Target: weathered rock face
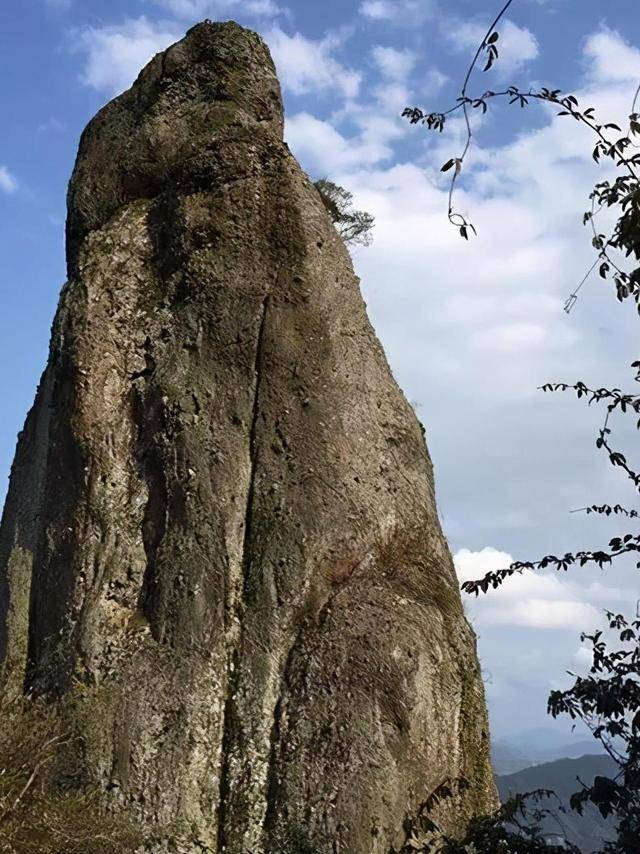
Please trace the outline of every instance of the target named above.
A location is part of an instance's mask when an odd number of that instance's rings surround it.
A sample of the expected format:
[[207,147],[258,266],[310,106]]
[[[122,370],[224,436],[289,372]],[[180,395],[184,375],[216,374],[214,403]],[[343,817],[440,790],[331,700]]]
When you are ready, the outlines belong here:
[[108,791],[115,807],[130,810],[150,828],[170,825],[186,851],[385,853],[404,841],[403,823],[444,779],[465,777],[470,787],[444,806],[442,825],[453,830],[467,814],[493,805],[485,709],[473,635],[464,617],[450,556],[438,523],[430,462],[419,424],[393,379],[370,325],[349,258],[314,189],[282,141],[282,106],[273,64],[261,39],[233,24],[203,23],[148,65],[132,88],[104,108],[85,130],[69,192],[67,281],[54,324],[49,362],[19,442],[0,538],[0,652],[6,681],[57,696],[82,737],[85,780]]

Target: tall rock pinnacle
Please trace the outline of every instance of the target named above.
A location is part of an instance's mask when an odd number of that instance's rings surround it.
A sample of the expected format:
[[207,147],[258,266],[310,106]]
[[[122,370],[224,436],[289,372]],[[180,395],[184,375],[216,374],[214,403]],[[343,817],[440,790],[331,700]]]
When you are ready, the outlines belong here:
[[282,105],[273,63],[260,37],[235,25],[204,22],[148,64],[132,88],[102,109],[83,133],[68,196],[68,275],[53,328],[49,360],[19,442],[0,533],[0,654],[4,680],[62,703],[82,739],[84,776],[118,809],[135,815],[150,833],[176,826],[182,851],[383,854],[405,842],[407,819],[418,814],[429,794],[446,779],[467,781],[440,805],[439,822],[450,831],[494,803],[485,708],[473,634],[463,614],[452,562],[437,517],[431,465],[419,424],[396,384],[368,319],[350,259],[315,190],[282,141]]

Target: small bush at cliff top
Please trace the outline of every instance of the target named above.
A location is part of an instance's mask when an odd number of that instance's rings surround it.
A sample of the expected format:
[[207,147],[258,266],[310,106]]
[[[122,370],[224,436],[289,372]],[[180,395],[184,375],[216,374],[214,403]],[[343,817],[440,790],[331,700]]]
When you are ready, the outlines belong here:
[[316,181],[314,185],[320,194],[322,201],[343,241],[348,245],[360,245],[367,246],[371,244],[373,237],[374,217],[367,212],[353,209],[353,194],[324,177]]

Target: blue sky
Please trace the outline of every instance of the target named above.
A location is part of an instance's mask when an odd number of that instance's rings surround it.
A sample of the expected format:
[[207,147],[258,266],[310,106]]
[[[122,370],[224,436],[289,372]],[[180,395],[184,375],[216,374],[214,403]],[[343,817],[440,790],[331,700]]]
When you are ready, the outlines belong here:
[[[441,517],[463,579],[510,560],[601,543],[624,528],[568,512],[594,502],[633,504],[635,496],[593,450],[600,415],[567,399],[544,397],[535,389],[547,379],[585,379],[595,384],[629,385],[637,331],[632,310],[619,306],[600,280],[589,282],[571,316],[562,313],[563,302],[593,260],[588,235],[579,222],[591,185],[603,176],[590,160],[590,139],[574,125],[541,108],[497,107],[478,125],[457,202],[478,228],[479,238],[464,244],[446,222],[446,179],[438,170],[443,161],[459,153],[462,128],[455,120],[441,137],[408,126],[398,115],[406,104],[441,109],[454,100],[469,57],[497,5],[489,0],[331,0],[319,3],[288,0],[23,0],[4,13],[0,41],[4,84],[0,92],[0,248],[3,263],[0,278],[0,496],[4,493],[15,442],[46,358],[49,329],[65,273],[63,239],[66,188],[82,128],[100,106],[128,85],[145,62],[201,18],[232,19],[261,31],[272,50],[284,89],[287,141],[312,177],[328,176],[352,190],[358,205],[376,214],[374,246],[353,253],[369,310],[397,378],[423,420],[435,466]],[[602,607],[633,609],[640,592],[635,570],[522,578],[484,603],[466,603],[478,633],[495,735],[550,724],[545,715],[547,690],[566,683],[563,672],[585,664],[578,633],[599,623]],[[501,29],[501,58],[490,73],[477,76],[473,92],[508,83],[549,85],[579,92],[609,120],[625,120],[640,73],[640,27],[635,0],[515,0]]]

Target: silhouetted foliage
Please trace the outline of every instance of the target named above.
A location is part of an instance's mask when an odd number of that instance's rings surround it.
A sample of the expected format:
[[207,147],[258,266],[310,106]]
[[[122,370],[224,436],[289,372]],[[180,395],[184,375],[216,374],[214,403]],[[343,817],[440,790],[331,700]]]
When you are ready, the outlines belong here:
[[503,804],[492,816],[473,818],[462,840],[441,835],[441,830],[433,814],[441,802],[451,798],[469,787],[467,780],[459,778],[455,780],[444,780],[421,805],[416,816],[409,817],[405,823],[405,841],[399,851],[391,854],[468,854],[541,854],[581,853],[576,847],[570,844],[562,846],[547,844],[540,828],[540,822],[547,816],[556,814],[554,809],[543,805],[554,799],[556,795],[550,790],[540,789],[523,794],[516,794]]
[[[593,107],[582,107],[574,94],[563,95],[560,89],[544,87],[523,91],[512,85],[500,91],[489,90],[474,98],[468,92],[471,77],[481,57],[485,57],[485,72],[499,57],[499,36],[496,27],[514,0],[507,0],[488,29],[468,69],[457,102],[447,110],[434,112],[407,106],[402,113],[411,122],[442,133],[449,115],[462,111],[467,129],[463,151],[443,164],[441,172],[452,172],[448,198],[448,218],[466,240],[475,229],[469,220],[454,210],[454,193],[472,138],[470,112],[478,109],[485,114],[491,101],[501,97],[524,109],[533,100],[559,107],[558,115],[570,117],[589,129],[597,139],[592,154],[595,164],[606,158],[621,172],[614,179],[598,182],[590,195],[591,207],[583,216],[583,223],[592,229],[592,244],[598,256],[565,303],[565,311],[569,312],[577,300],[578,292],[596,267],[602,279],[612,278],[618,301],[633,299],[640,314],[640,267],[625,269],[626,260],[640,261],[640,152],[640,117],[636,109],[640,86],[633,97],[627,130],[598,118]],[[640,617],[629,620],[622,615],[607,612],[611,630],[618,631],[620,646],[610,650],[601,632],[581,636],[592,645],[593,661],[588,676],[578,677],[568,691],[552,691],[547,708],[554,717],[563,714],[585,723],[618,765],[619,771],[613,778],[596,777],[591,785],[583,784],[571,799],[571,807],[580,813],[587,801],[595,805],[604,817],[613,816],[617,824],[617,840],[600,848],[607,854],[638,854],[640,850]],[[547,845],[537,830],[522,824],[530,799],[539,800],[540,792],[511,799],[493,816],[475,820],[463,841],[443,843],[418,850],[456,854],[466,852],[485,854],[568,850]],[[640,431],[640,396],[608,388],[591,388],[582,381],[544,384],[542,392],[573,392],[586,403],[604,406],[605,415],[595,443],[598,451],[640,491],[640,475],[612,441],[611,422],[614,415],[631,416]],[[592,564],[604,569],[621,556],[640,553],[640,534],[634,531],[611,539],[606,546],[556,555],[552,553],[534,561],[520,561],[488,573],[481,579],[463,583],[462,589],[476,595],[498,587],[514,574],[549,568],[566,571],[571,567]],[[638,518],[638,511],[617,505],[595,504],[581,509],[588,514]],[[600,210],[617,208],[618,218],[609,236],[598,231],[595,222]],[[632,364],[639,382],[640,360]]]
[[552,691],[548,703],[551,715],[567,714],[573,719],[581,719],[602,743],[619,768],[618,774],[613,778],[597,776],[590,786],[585,785],[571,797],[571,807],[581,813],[586,802],[596,805],[603,817],[614,815],[617,819],[617,840],[604,846],[602,851],[611,854],[630,854],[640,850],[640,617],[628,622],[623,615],[607,612],[610,630],[619,633],[620,647],[610,650],[600,630],[591,635],[583,634],[581,640],[591,643],[592,663],[588,676],[578,677],[569,691]]
[[353,209],[353,194],[333,182],[323,177],[314,183],[329,214],[339,234],[347,245],[359,245],[367,246],[371,244],[373,237],[374,217],[367,212]]
[[573,852],[580,854],[579,850],[569,843],[561,846],[547,843],[543,834],[539,827],[539,822],[547,815],[555,815],[553,808],[539,806],[543,802],[547,802],[554,797],[553,792],[546,790],[538,790],[524,794],[516,794],[505,803],[500,808],[492,817],[473,820],[463,840],[446,839],[438,849],[439,854],[480,854],[480,852],[491,852],[495,854],[566,854]]

